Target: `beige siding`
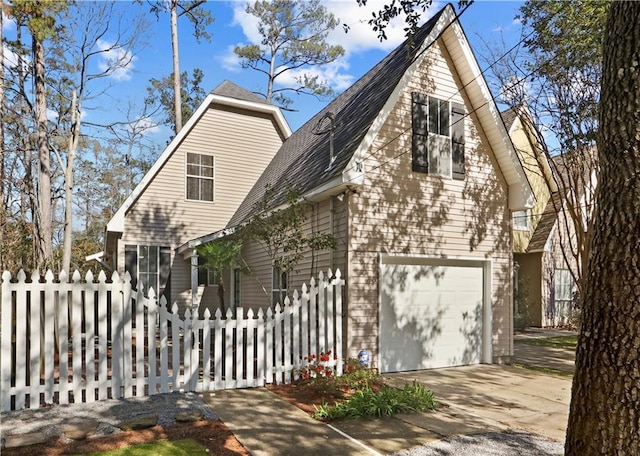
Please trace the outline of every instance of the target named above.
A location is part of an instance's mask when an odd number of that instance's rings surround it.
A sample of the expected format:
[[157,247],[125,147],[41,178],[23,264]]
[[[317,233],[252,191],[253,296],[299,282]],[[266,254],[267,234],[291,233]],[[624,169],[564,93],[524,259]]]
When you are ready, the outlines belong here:
[[[125,215],[125,231],[118,245],[118,270],[124,271],[124,246],[128,244],[169,246],[175,249],[189,240],[224,228],[247,193],[280,147],[282,140],[271,117],[265,114],[244,111],[213,105],[201,118]],[[185,188],[186,156],[188,152],[214,155],[214,202],[190,201],[186,199]],[[178,300],[181,307],[190,303],[190,262],[180,257],[174,257],[171,278],[172,300]]]
[[354,357],[362,347],[376,353],[378,344],[378,290],[379,256],[381,252],[484,259],[492,260],[493,356],[497,359],[512,354],[511,258],[510,214],[507,206],[507,186],[474,113],[465,118],[465,140],[466,174],[464,182],[411,171],[411,92],[416,91],[464,104],[468,113],[472,110],[461,92],[461,85],[451,72],[451,61],[437,44],[429,50],[429,57],[403,92],[366,156],[364,187],[349,198],[349,227],[348,338],[349,342],[347,356]]
[[[308,284],[311,277],[317,278],[321,270],[325,275],[330,267],[334,272],[337,267],[345,272],[347,239],[346,224],[347,220],[346,213],[347,208],[346,201],[340,202],[337,198],[333,198],[333,217],[329,199],[311,205],[307,214],[307,219],[305,226],[305,233],[330,233],[333,219],[333,231],[337,245],[335,251],[308,252],[291,275],[288,290],[291,295],[295,289],[300,291],[304,282]],[[256,309],[261,307],[266,308],[271,304],[272,278],[272,263],[264,248],[256,242],[248,242],[243,249],[243,257],[251,269],[251,273],[243,277],[242,298],[243,307]]]
[[541,167],[541,161],[546,159],[540,156],[536,157],[536,152],[531,142],[533,139],[526,133],[520,120],[516,119],[510,135],[512,141],[517,152],[536,199],[534,207],[531,210],[530,230],[526,231],[522,230],[513,230],[513,244],[514,252],[519,253],[526,253],[529,242],[549,200],[550,194],[549,187]]

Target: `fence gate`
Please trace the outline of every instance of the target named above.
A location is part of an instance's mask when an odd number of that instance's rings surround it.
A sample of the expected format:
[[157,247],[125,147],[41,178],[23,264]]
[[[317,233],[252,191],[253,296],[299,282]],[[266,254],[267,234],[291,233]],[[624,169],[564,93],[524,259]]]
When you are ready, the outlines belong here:
[[274,309],[245,310],[240,308],[222,315],[219,310],[212,316],[207,309],[201,317],[187,309],[181,317],[176,303],[169,307],[164,297],[157,300],[152,289],[146,297],[141,290],[133,290],[128,272],[122,279],[115,271],[109,280],[102,271],[97,278],[89,271],[83,279],[77,270],[70,279],[63,270],[57,278],[49,270],[42,279],[37,271],[29,277],[21,270],[14,279],[6,270],[2,275],[0,318],[0,388],[2,392],[0,407],[2,411],[38,408],[52,403],[63,404],[182,391],[197,391],[262,386],[268,383],[287,383],[297,378],[297,371],[306,355],[329,351],[336,356],[327,364],[335,367],[339,376],[342,368],[342,290],[344,283],[338,269],[334,276],[330,270],[326,276],[320,273],[318,281],[312,280]]

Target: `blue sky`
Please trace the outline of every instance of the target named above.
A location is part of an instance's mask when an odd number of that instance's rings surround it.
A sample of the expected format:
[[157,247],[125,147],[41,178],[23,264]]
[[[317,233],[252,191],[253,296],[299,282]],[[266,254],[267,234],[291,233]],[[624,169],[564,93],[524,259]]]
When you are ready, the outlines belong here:
[[[255,20],[244,12],[245,1],[210,1],[205,5],[214,15],[215,21],[209,28],[212,38],[211,42],[197,43],[193,36],[191,24],[184,19],[179,23],[180,59],[181,70],[190,72],[197,67],[204,71],[203,90],[210,91],[226,79],[252,91],[263,89],[267,83],[262,74],[239,67],[232,50],[236,45],[259,42]],[[328,79],[338,93],[348,87],[404,39],[403,22],[392,24],[388,31],[389,40],[380,42],[365,20],[370,17],[371,11],[382,4],[383,0],[369,0],[367,8],[358,7],[356,0],[330,0],[322,3],[343,23],[350,24],[351,30],[346,36],[341,26],[329,36],[330,43],[343,45],[346,52],[344,58],[320,70],[320,74]],[[149,12],[145,40],[148,44],[133,54],[133,59],[126,69],[119,71],[102,83],[108,84],[108,101],[101,102],[99,108],[84,113],[84,120],[99,123],[107,119],[116,119],[131,107],[141,109],[149,79],[167,76],[172,70],[169,18],[166,14],[158,20]],[[512,45],[520,39],[520,25],[515,17],[522,2],[476,0],[460,19],[482,68],[487,67],[481,56],[488,55],[487,48],[503,42]],[[326,103],[309,96],[295,97],[293,107],[298,112],[286,112],[285,116],[293,130],[297,129]],[[165,125],[148,130],[147,141],[161,145],[165,144],[172,131]],[[147,5],[137,6],[124,0],[117,5],[123,12],[148,11]],[[434,2],[424,20],[444,6],[445,2]],[[110,55],[117,57],[127,53],[129,49],[120,49]],[[11,36],[11,23],[5,26],[5,35]],[[106,44],[112,38],[107,35],[103,38]]]

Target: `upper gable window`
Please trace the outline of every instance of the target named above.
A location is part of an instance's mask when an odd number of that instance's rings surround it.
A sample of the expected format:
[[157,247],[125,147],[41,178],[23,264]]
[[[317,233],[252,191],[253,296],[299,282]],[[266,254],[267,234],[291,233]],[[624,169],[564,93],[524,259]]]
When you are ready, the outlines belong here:
[[527,209],[528,210],[514,211],[512,214],[512,225],[514,230],[525,231],[529,231],[531,228],[531,211]]
[[465,174],[464,159],[464,105],[447,101],[423,94],[414,92],[412,96],[412,127],[413,131],[412,144],[412,171],[439,175],[456,179],[463,179]]
[[186,198],[189,200],[209,201],[214,202],[214,157],[210,155],[191,153],[187,153],[186,174]]

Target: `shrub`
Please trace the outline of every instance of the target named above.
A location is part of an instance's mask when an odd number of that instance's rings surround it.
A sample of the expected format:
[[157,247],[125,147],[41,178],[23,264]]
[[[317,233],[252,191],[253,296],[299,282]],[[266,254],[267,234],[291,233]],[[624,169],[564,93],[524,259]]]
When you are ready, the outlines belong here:
[[[332,351],[330,350],[327,352],[321,352],[317,357],[314,353],[302,359],[307,363],[298,372],[302,380],[321,378],[325,378],[329,379],[335,377],[335,367],[329,364],[332,358],[331,357]],[[334,359],[338,359],[335,356]]]
[[361,417],[379,417],[388,416],[399,413],[414,413],[434,409],[437,405],[432,392],[428,390],[421,384],[414,381],[412,384],[406,384],[403,389],[400,389],[385,385],[377,392],[367,386],[359,390],[346,400],[333,406],[324,405],[316,408],[313,418],[328,421]]

